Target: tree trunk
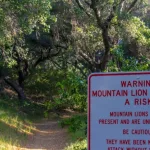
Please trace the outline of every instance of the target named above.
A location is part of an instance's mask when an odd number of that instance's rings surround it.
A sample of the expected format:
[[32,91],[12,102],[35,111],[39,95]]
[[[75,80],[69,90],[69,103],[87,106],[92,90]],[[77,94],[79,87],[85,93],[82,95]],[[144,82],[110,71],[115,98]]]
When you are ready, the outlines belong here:
[[111,46],[110,43],[110,39],[108,33],[108,29],[109,28],[105,27],[103,28],[102,29],[102,36],[105,49],[104,55],[100,64],[100,70],[103,71],[106,69],[107,64],[110,50]]
[[25,76],[21,70],[19,70],[18,73],[18,83],[21,88],[24,89],[24,84]]
[[4,81],[16,91],[18,95],[18,97],[21,102],[25,100],[26,98],[26,96],[24,92],[23,88],[18,85],[10,80],[8,80],[10,79],[6,77],[5,76]]

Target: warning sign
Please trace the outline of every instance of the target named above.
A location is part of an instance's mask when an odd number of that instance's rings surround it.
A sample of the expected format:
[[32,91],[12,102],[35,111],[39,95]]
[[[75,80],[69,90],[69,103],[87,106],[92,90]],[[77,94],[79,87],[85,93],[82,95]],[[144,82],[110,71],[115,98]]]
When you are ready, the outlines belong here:
[[88,87],[88,150],[150,150],[150,89],[150,72],[129,72],[127,73],[106,73],[92,74],[89,76]]

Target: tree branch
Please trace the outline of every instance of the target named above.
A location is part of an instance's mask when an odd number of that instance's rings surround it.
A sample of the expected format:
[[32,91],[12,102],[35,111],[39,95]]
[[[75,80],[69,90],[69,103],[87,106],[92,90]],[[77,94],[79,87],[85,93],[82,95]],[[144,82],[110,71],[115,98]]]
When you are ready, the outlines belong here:
[[37,60],[33,66],[36,67],[37,67],[38,64],[45,61],[46,60],[56,56],[60,53],[61,50],[59,49],[56,53],[50,54],[50,49],[49,52],[47,55],[48,56],[40,56]]
[[93,61],[90,59],[92,58],[90,58],[84,53],[80,51],[79,54],[80,56],[90,64],[93,64]]
[[96,1],[95,0],[91,0],[91,7],[93,10],[95,14],[96,19],[99,27],[102,28],[102,23],[101,19],[100,12],[97,8],[96,5]]
[[133,1],[127,10],[128,13],[130,13],[138,1],[139,0],[133,0]]
[[125,0],[121,0],[118,4],[114,2],[112,8],[110,15],[108,16],[104,23],[104,26],[108,27],[110,23],[115,16],[115,12],[116,12],[118,6],[123,5],[121,4],[125,2]]
[[16,91],[20,100],[25,100],[26,98],[26,97],[22,88],[14,82],[11,81],[9,77],[5,77],[4,80],[4,81]]
[[12,54],[13,59],[16,60],[17,64],[20,64],[21,60],[21,59],[17,50],[17,49],[16,45],[17,47],[16,41],[13,45]]
[[84,7],[80,0],[76,0],[76,2],[81,10],[83,10],[90,18],[91,16],[92,15],[88,12],[87,11]]
[[84,1],[90,8],[91,5],[88,1],[84,0]]

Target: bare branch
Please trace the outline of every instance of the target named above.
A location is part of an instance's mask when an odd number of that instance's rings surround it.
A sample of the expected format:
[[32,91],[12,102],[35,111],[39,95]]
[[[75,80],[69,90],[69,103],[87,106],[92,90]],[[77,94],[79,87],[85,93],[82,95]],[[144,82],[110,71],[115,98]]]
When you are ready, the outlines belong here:
[[40,56],[34,64],[34,65],[32,66],[37,67],[38,64],[42,62],[44,62],[44,61],[56,56],[60,53],[61,49],[60,49],[55,53],[51,53],[51,51],[50,49],[47,55],[48,56]]
[[76,2],[81,10],[83,10],[90,18],[91,16],[91,15],[84,7],[80,0],[76,0]]
[[130,13],[138,1],[139,0],[133,0],[133,1],[127,10],[128,13]]
[[96,19],[98,24],[98,26],[102,28],[102,23],[100,13],[101,12],[97,9],[96,2],[95,0],[91,0],[91,7],[93,10],[95,14]]
[[58,44],[54,46],[57,48],[67,49],[68,47],[66,45]]
[[85,3],[90,7],[91,7],[91,5],[88,1],[84,0]]
[[93,63],[92,59],[87,56],[86,54],[81,51],[80,50],[79,55],[90,64],[94,64]]
[[120,7],[120,12],[123,12],[124,4],[125,4],[125,0],[122,0],[119,5]]

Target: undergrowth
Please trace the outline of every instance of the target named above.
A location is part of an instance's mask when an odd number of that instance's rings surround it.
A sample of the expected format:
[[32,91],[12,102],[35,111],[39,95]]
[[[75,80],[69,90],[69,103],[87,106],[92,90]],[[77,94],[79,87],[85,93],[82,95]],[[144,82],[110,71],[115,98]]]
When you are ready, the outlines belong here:
[[87,139],[86,141],[87,133],[87,116],[85,115],[76,115],[70,118],[66,118],[62,120],[61,120],[59,124],[62,126],[60,127],[68,127],[68,130],[71,135],[72,139],[72,143],[67,147],[66,146],[65,150],[86,150],[87,148]]
[[87,150],[87,140],[83,140],[81,141],[77,141],[73,143],[67,147],[66,146],[65,150]]
[[[0,98],[0,150],[10,150],[15,149],[19,150],[21,148],[19,148],[23,143],[26,139],[28,134],[29,135],[32,134],[33,130],[34,132],[34,128],[31,124],[34,117],[34,111],[35,107],[32,111],[32,105],[36,106],[34,105],[36,104],[31,104],[31,106],[29,102],[27,102],[22,105],[20,104],[18,100],[14,99],[11,99],[5,96]],[[30,108],[27,110],[27,107]]]

